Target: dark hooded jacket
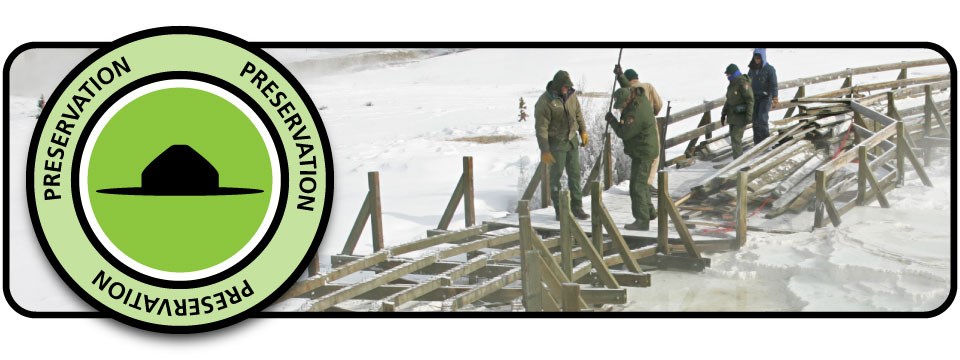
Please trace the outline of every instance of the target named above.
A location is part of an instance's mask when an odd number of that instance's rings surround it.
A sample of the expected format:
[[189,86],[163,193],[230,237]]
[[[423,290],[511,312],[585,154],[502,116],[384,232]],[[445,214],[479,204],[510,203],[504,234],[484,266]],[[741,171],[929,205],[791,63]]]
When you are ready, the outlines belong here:
[[[749,70],[748,74],[751,80],[753,93],[756,98],[759,99],[778,97],[778,87],[777,76],[775,68],[767,62],[766,52],[766,48],[757,48],[753,52],[748,66]],[[762,62],[759,66],[754,63],[753,59],[756,54],[760,55]]]

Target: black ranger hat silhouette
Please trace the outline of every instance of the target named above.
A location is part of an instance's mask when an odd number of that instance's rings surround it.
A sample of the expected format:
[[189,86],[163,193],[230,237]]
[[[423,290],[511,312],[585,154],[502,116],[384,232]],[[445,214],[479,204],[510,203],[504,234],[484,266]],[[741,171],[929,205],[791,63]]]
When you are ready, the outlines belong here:
[[203,156],[187,145],[172,145],[152,161],[141,173],[141,188],[114,188],[97,190],[98,193],[125,195],[158,196],[206,196],[252,194],[264,192],[259,189],[219,187],[219,175],[215,167],[206,160]]

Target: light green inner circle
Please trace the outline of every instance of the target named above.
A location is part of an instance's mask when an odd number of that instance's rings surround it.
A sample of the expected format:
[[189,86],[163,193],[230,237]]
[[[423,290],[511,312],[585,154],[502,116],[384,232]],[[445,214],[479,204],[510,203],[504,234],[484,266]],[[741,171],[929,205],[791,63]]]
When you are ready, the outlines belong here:
[[[190,272],[210,268],[230,258],[250,241],[263,221],[269,203],[271,182],[270,160],[264,142],[256,128],[242,111],[225,99],[202,90],[186,88],[170,88],[149,93],[128,103],[108,121],[94,144],[90,158],[88,189],[94,216],[108,238],[100,241],[109,241],[131,259],[150,268],[170,272]],[[258,189],[264,192],[251,194],[206,196],[160,196],[99,193],[100,189],[141,187],[141,171],[171,145],[188,145],[207,160],[219,173],[219,186]]]

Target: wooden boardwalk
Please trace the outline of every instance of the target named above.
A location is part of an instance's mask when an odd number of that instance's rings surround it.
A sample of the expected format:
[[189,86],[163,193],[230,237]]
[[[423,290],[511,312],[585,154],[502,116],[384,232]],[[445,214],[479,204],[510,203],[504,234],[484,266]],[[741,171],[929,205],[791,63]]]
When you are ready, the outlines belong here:
[[[613,186],[611,146],[608,136],[585,186],[583,204],[592,219],[580,221],[571,215],[565,192],[561,193],[559,222],[552,206],[530,210],[530,200],[538,189],[543,197],[547,189],[546,166],[540,165],[518,204],[518,213],[476,224],[472,157],[463,158],[463,172],[436,230],[429,230],[427,238],[384,248],[378,173],[368,175],[369,190],[341,254],[331,257],[333,269],[321,273],[317,259],[309,270],[310,277],[295,284],[280,300],[302,299],[301,311],[417,311],[427,304],[434,311],[603,311],[627,301],[625,287],[650,287],[650,269],[701,271],[711,263],[703,254],[740,249],[747,242],[747,231],[791,233],[839,223],[844,212],[877,200],[886,208],[885,193],[904,181],[907,165],[930,187],[923,166],[938,149],[952,146],[950,100],[935,101],[933,94],[943,95],[950,88],[949,74],[907,79],[907,68],[945,64],[941,58],[859,68],[779,83],[780,89],[797,88],[794,100],[781,102],[779,109],[789,109],[784,119],[771,121],[773,136],[751,148],[736,160],[730,160],[725,136],[712,137],[711,132],[725,126],[711,119],[710,112],[723,104],[722,97],[658,121],[668,124],[702,114],[698,128],[662,141],[668,147],[687,145],[683,155],[664,161],[668,170],[661,171],[653,201],[659,215],[648,231],[625,230],[622,225],[633,222],[626,182]],[[896,81],[854,85],[853,75],[900,70]],[[805,85],[844,79],[841,89],[806,97]],[[370,222],[374,252],[366,255],[353,254],[366,223]],[[899,110],[894,100],[925,96],[924,106]],[[464,230],[447,230],[460,203],[464,205]],[[886,100],[885,115],[869,107]],[[872,96],[861,92],[889,90]],[[601,191],[601,174],[608,190]]]
[[[631,203],[627,187],[629,183],[625,182],[604,192],[603,201],[625,239],[645,245],[656,242],[658,235],[658,224],[657,220],[651,221],[651,229],[646,231],[629,230],[623,229],[623,225],[634,222],[631,207]],[[670,193],[672,198],[676,199],[681,198],[690,193],[692,187],[717,171],[713,167],[718,163],[703,161],[686,168],[669,170],[671,180]],[[531,221],[534,229],[541,233],[550,234],[559,233],[560,227],[560,221],[556,219],[553,208],[531,210]],[[514,213],[501,218],[484,221],[492,229],[509,228],[515,228],[519,226],[519,214]],[[718,240],[729,241],[731,235],[720,233],[708,236],[694,234],[694,241],[705,243],[715,242]],[[585,194],[583,201],[585,211],[590,212],[591,197]],[[679,240],[679,234],[670,226],[669,235],[671,242]],[[584,228],[590,228],[592,220],[578,220],[579,225]],[[655,208],[659,205],[655,194],[651,199]]]

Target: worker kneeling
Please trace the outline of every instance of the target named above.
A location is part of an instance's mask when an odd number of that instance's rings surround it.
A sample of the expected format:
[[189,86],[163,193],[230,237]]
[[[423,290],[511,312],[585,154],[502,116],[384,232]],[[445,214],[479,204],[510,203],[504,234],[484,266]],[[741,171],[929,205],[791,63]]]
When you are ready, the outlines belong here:
[[647,182],[652,163],[659,155],[658,135],[655,116],[650,102],[641,86],[632,88],[619,88],[614,95],[614,108],[621,110],[621,119],[617,119],[612,113],[608,112],[605,119],[623,141],[625,154],[631,158],[630,192],[632,212],[636,222],[623,226],[629,230],[649,230],[650,226],[649,222],[657,216],[651,201],[651,197]]

